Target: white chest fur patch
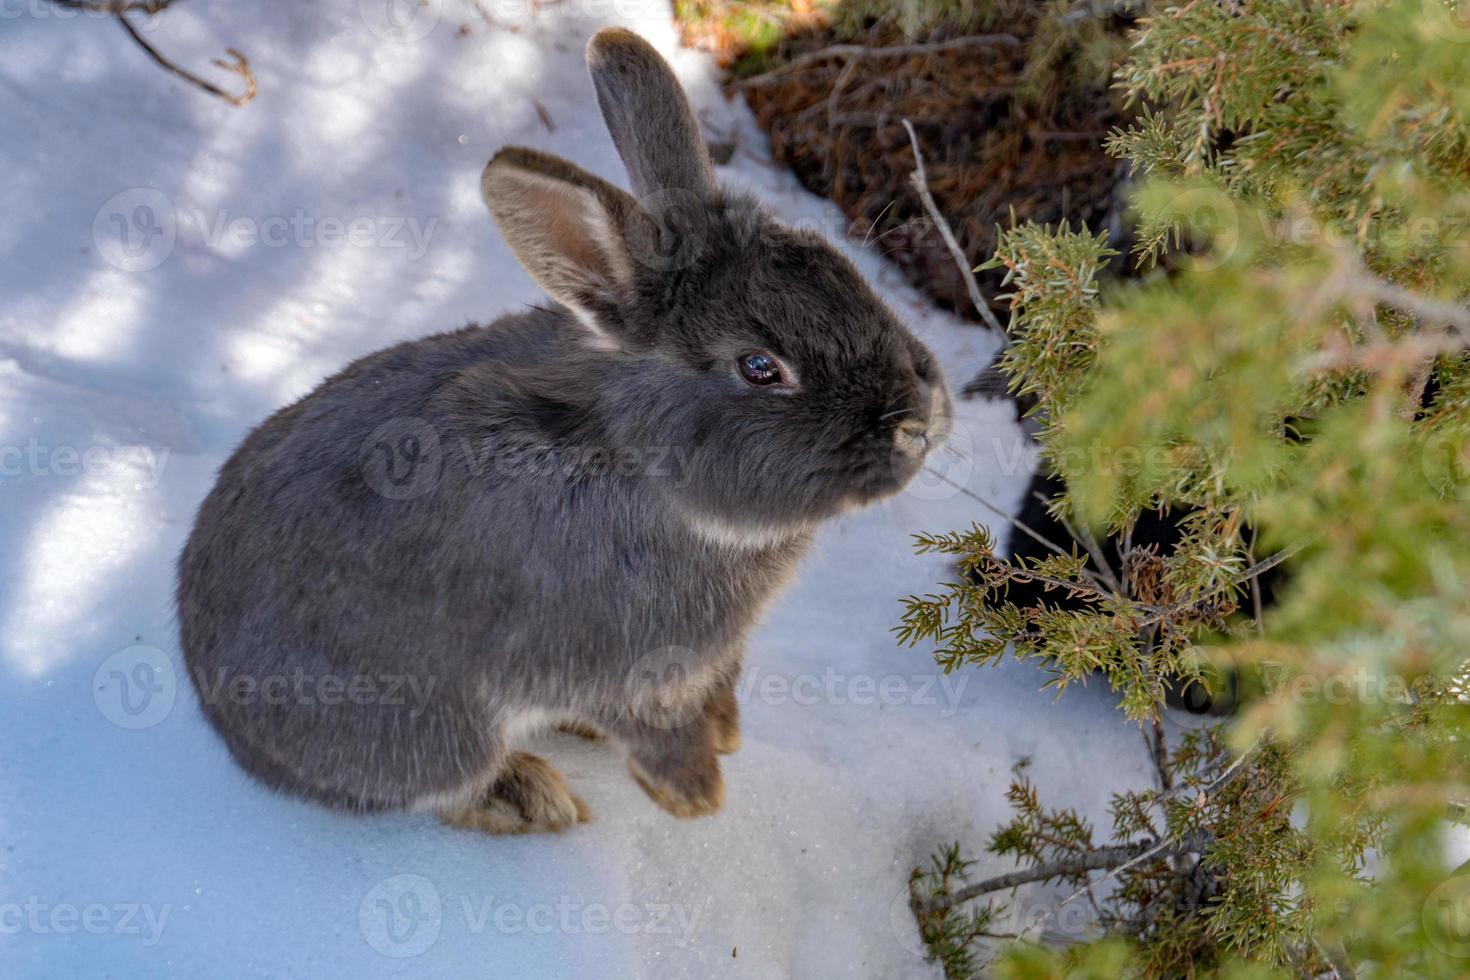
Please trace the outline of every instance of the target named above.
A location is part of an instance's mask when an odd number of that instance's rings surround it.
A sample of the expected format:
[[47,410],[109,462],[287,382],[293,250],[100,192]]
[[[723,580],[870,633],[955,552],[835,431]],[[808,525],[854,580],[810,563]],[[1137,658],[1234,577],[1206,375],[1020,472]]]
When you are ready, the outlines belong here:
[[707,542],[721,548],[743,551],[763,550],[784,544],[808,530],[805,526],[741,525],[699,514],[688,514],[689,525],[696,535]]

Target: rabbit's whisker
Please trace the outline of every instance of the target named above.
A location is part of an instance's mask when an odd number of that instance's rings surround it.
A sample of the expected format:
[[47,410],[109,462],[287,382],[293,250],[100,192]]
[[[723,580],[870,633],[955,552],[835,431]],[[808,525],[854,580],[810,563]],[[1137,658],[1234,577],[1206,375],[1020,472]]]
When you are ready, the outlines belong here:
[[889,203],[870,224],[862,243],[862,248],[867,248],[871,244],[870,237],[872,233],[877,227],[883,216],[888,210],[892,208],[898,198],[894,198]]

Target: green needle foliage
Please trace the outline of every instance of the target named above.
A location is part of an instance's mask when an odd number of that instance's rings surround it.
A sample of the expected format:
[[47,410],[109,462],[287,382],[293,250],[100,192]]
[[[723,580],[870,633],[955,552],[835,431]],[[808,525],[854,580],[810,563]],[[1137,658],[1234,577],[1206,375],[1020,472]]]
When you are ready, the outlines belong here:
[[[1123,714],[1149,734],[1158,770],[1154,788],[1117,788],[1108,842],[1068,810],[1047,810],[1019,776],[1010,793],[1017,818],[994,834],[988,848],[1056,886],[1090,912],[1094,931],[1057,928],[1061,913],[1024,926],[1010,943],[985,938],[1013,888],[989,889],[956,847],[912,883],[922,932],[950,977],[1157,976],[1454,976],[1470,974],[1470,879],[1447,859],[1470,797],[1470,304],[1470,5],[1461,0],[1196,0],[1152,9],[1115,80],[1137,111],[1136,122],[1108,138],[1110,152],[1133,163],[1137,279],[1107,282],[1108,236],[1085,229],[1026,226],[1006,231],[991,265],[1007,273],[1013,339],[1001,362],[1014,392],[1033,397],[1044,464],[1067,484],[1052,510],[1072,532],[1050,559],[1012,562],[983,528],[919,538],[919,549],[953,555],[959,574],[933,595],[907,599],[900,638],[935,641],[945,670],[995,663],[1006,651],[1045,662],[1057,689],[1100,676],[1120,693]],[[1195,729],[1171,746],[1159,721],[1167,690],[1225,673],[1239,677],[1241,708],[1225,727]],[[1161,509],[1179,518],[1183,539],[1166,551],[1130,543],[1139,516]],[[1055,598],[1021,606],[1007,597],[1015,582],[1042,583]],[[1285,579],[1262,609],[1256,579],[1278,565]]]

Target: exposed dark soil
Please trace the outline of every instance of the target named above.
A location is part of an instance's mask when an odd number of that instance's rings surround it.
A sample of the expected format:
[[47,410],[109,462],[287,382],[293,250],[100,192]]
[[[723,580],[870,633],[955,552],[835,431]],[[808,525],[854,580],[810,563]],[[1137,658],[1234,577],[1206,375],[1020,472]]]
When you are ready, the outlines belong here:
[[[864,36],[871,48],[924,45],[914,53],[855,56],[838,52],[796,63],[811,53],[851,42],[851,25],[842,33],[829,26],[807,26],[788,34],[760,63],[763,74],[735,82],[769,134],[777,159],[791,167],[805,186],[837,203],[853,220],[855,229],[895,261],[911,282],[944,306],[978,321],[956,265],[910,183],[915,156],[902,120],[913,123],[925,162],[930,190],[973,267],[987,260],[994,251],[997,228],[1025,222],[1084,222],[1093,230],[1109,229],[1120,240],[1124,232],[1118,188],[1126,170],[1102,149],[1102,140],[1126,119],[1102,72],[1083,64],[1096,58],[1096,43],[1119,42],[1129,22],[1117,17],[1088,24],[1091,50],[1059,32],[1057,23],[1006,23],[1002,36],[981,35],[931,35],[917,41],[880,24]],[[1003,323],[1007,314],[994,297],[1002,290],[999,271],[980,272],[980,286]]]

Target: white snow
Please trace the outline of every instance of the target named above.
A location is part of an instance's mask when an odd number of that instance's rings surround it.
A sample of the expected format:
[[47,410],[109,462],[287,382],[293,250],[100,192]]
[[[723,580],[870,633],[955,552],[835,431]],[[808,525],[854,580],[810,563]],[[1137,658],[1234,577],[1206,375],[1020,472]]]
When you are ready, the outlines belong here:
[[[1148,780],[1143,742],[1099,683],[1054,702],[1031,665],[939,675],[928,650],[894,645],[900,596],[927,590],[949,573],[942,562],[912,556],[909,534],[991,520],[976,502],[932,480],[825,529],[799,580],[753,637],[744,687],[745,748],[725,763],[729,803],[715,818],[680,823],[656,809],[631,782],[614,750],[559,737],[540,745],[592,805],[597,820],[557,838],[500,839],[448,830],[426,815],[350,818],[266,793],[236,769],[199,714],[181,668],[172,615],[172,564],[215,471],[249,428],[353,358],[390,344],[513,311],[539,295],[498,238],[476,190],[481,165],[503,143],[532,144],[623,183],[581,60],[585,39],[609,22],[636,27],[671,57],[712,136],[740,142],[724,179],[752,187],[782,216],[844,238],[848,222],[778,167],[745,108],[722,97],[710,59],[678,48],[665,0],[484,0],[488,19],[453,0],[403,7],[394,0],[265,0],[247,5],[188,0],[158,19],[146,36],[182,64],[202,70],[229,45],[249,56],[261,84],[254,104],[235,110],[170,79],[105,18],[63,15],[44,0],[16,0],[0,8],[0,173],[0,786],[0,975],[7,977],[933,977],[902,899],[909,869],[955,838],[982,857],[976,874],[1010,870],[981,847],[1002,819],[1010,767],[1025,756],[1047,800],[1102,819],[1112,789]],[[1012,506],[1030,466],[1007,408],[963,402],[954,448],[936,463],[976,493]],[[987,335],[928,307],[869,246],[843,245],[962,383],[989,359]],[[1020,901],[1022,913],[1046,907],[1043,893]]]

